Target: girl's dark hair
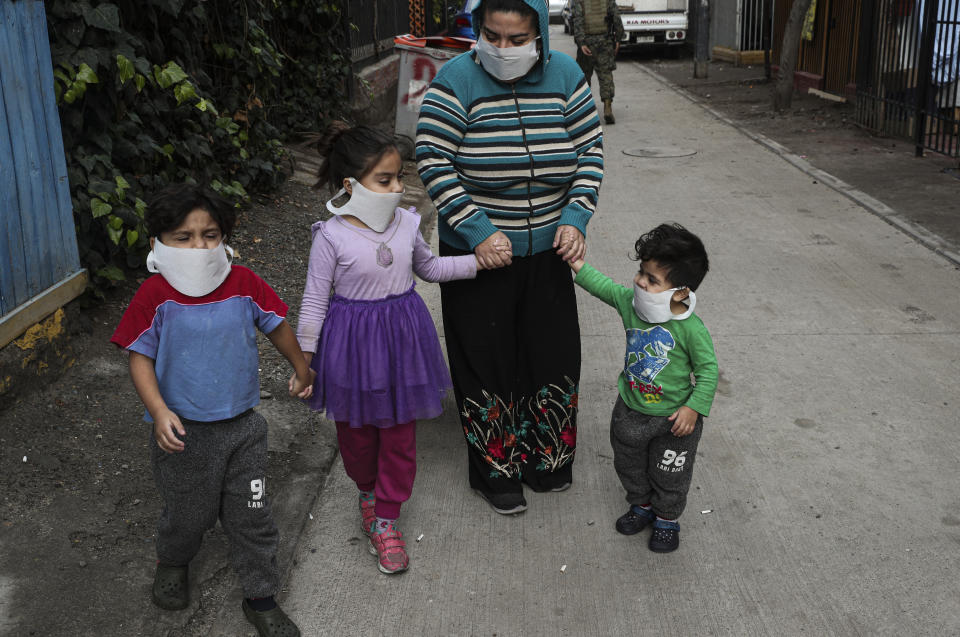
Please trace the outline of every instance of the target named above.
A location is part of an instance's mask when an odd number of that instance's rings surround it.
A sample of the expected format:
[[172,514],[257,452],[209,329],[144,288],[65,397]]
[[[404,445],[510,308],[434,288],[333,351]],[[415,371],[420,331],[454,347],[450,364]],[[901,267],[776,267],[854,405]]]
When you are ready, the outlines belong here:
[[482,27],[487,14],[494,12],[517,13],[524,17],[531,17],[534,27],[539,34],[539,14],[523,0],[482,0],[478,14],[479,18],[479,22],[478,29]]
[[205,210],[218,225],[225,239],[232,234],[236,220],[236,209],[227,201],[208,188],[193,184],[181,183],[168,185],[153,195],[149,202],[145,214],[145,223],[149,236],[158,238],[161,233],[171,231],[180,226],[191,212],[196,209]]
[[359,181],[374,167],[389,149],[400,151],[392,137],[376,129],[363,125],[352,127],[343,121],[334,121],[326,130],[317,143],[317,149],[323,160],[318,171],[318,180],[314,187],[321,188],[327,185],[333,194],[342,187],[343,180],[351,177]]
[[653,260],[661,267],[666,269],[666,274],[669,284],[674,287],[686,287],[695,291],[702,281],[709,268],[708,259],[702,240],[679,224],[662,224],[651,231],[643,235],[636,241],[634,260],[641,261]]

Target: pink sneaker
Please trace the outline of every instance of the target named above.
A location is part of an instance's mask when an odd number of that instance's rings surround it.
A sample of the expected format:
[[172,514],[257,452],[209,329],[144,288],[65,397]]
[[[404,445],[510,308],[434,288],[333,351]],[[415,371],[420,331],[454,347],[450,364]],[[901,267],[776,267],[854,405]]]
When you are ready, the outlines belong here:
[[371,533],[372,526],[376,520],[376,515],[374,510],[375,506],[375,497],[372,495],[366,498],[362,495],[359,496],[359,505],[361,516],[361,527],[365,535],[369,537]]
[[379,562],[378,567],[381,572],[387,574],[400,573],[408,568],[409,560],[405,550],[405,542],[402,538],[402,534],[392,525],[382,532],[374,532],[370,534],[370,553],[378,556]]

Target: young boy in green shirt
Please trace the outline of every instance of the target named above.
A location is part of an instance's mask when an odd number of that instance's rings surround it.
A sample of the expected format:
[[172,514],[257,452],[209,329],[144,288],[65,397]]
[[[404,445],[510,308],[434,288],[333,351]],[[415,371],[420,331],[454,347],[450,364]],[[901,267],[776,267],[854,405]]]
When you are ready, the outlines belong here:
[[648,546],[654,552],[671,552],[679,548],[679,518],[685,506],[704,417],[708,416],[717,386],[718,368],[711,337],[701,320],[693,313],[697,299],[694,293],[708,271],[708,258],[701,240],[678,224],[662,224],[635,241],[635,259],[641,263],[632,290],[616,283],[580,259],[570,264],[577,275],[574,282],[620,312],[626,333],[626,352],[618,383],[619,394],[611,419],[611,437],[615,468],[631,508],[616,521],[616,531],[626,535],[636,534],[652,522],[653,531]]

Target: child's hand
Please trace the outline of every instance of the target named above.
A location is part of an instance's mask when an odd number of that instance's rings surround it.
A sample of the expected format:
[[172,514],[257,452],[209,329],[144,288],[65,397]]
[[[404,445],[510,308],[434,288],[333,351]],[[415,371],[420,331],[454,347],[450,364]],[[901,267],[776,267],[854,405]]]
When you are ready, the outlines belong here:
[[304,378],[300,378],[296,373],[291,376],[288,385],[290,395],[303,399],[311,398],[312,394],[314,381],[317,373],[312,369],[307,369],[308,375]]
[[699,414],[694,410],[686,406],[682,406],[667,419],[674,423],[671,429],[671,433],[677,437],[682,437],[688,435],[694,431]]
[[574,273],[578,273],[585,263],[584,259],[578,259],[572,260],[567,262],[570,267],[574,272]]
[[154,421],[154,435],[159,447],[168,453],[178,453],[183,451],[185,446],[183,441],[179,439],[176,435],[185,436],[186,432],[177,415],[168,409],[163,409],[157,414],[153,415]]
[[585,254],[585,240],[583,235],[577,227],[569,225],[558,225],[553,244],[553,248],[557,250],[557,254],[567,262],[582,260]]

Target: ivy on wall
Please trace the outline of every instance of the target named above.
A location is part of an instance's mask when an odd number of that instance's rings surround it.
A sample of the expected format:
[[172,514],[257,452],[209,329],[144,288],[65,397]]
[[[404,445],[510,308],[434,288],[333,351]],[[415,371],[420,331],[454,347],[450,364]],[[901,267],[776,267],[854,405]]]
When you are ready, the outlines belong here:
[[288,164],[282,142],[299,132],[320,130],[338,112],[349,62],[340,43],[345,32],[338,1],[313,0],[140,0],[136,2],[106,2],[47,0],[46,7],[55,81],[81,260],[91,273],[95,289],[124,278],[124,269],[140,266],[149,247],[143,220],[148,195],[168,183],[190,181],[208,184],[237,203],[247,199],[248,193],[273,189],[284,179]]

